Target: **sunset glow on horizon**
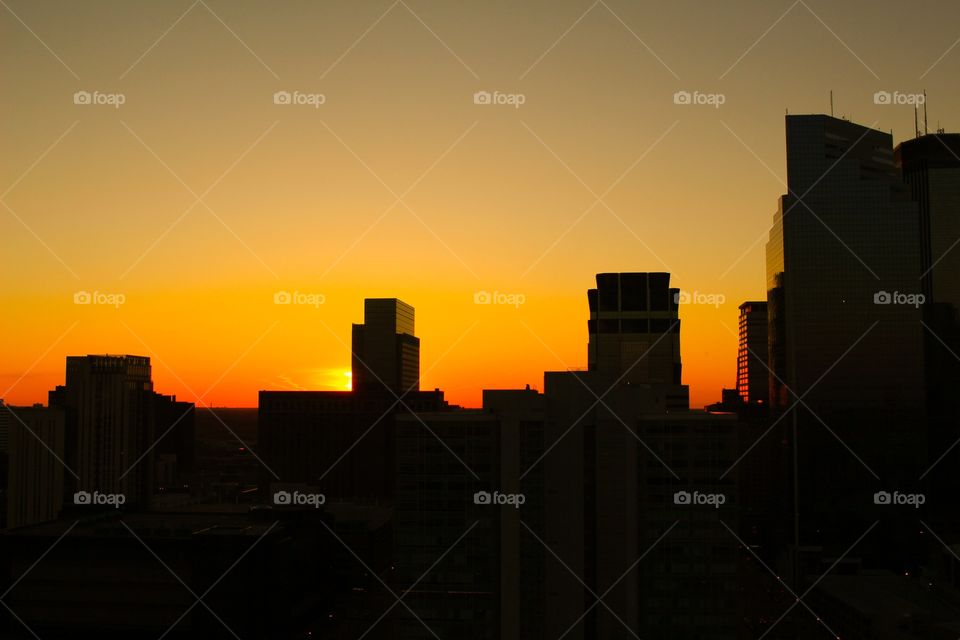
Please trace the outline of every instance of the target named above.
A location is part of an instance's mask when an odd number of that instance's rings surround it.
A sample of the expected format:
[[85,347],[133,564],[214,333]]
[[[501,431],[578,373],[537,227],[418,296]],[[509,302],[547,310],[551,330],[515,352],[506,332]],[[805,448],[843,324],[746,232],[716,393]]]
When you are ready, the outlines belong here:
[[[949,20],[931,20],[921,7],[891,2],[811,3],[835,33],[798,4],[771,33],[778,45],[757,38],[789,7],[755,0],[741,13],[693,2],[667,3],[654,11],[629,3],[534,2],[458,3],[323,3],[287,8],[259,2],[188,4],[129,5],[122,2],[9,4],[32,32],[9,15],[0,24],[7,92],[2,121],[0,236],[5,312],[0,320],[0,398],[11,404],[46,403],[46,393],[64,380],[65,356],[97,353],[150,355],[155,390],[203,405],[256,407],[258,390],[349,390],[351,324],[363,322],[363,298],[396,296],[416,308],[416,334],[421,340],[421,389],[442,389],[450,403],[480,407],[482,389],[543,387],[543,371],[587,367],[587,291],[600,271],[665,271],[692,302],[680,306],[683,376],[693,408],[718,401],[722,388],[735,386],[738,305],[765,298],[764,244],[785,176],[783,114],[829,111],[829,91],[838,86],[835,111],[902,140],[913,135],[913,106],[875,104],[877,90],[927,91],[931,123],[958,130],[960,48],[937,60],[956,38]],[[913,59],[930,60],[929,72],[909,66],[889,43],[910,43]],[[676,93],[724,95],[722,105],[678,103]],[[884,19],[864,26],[861,18],[881,3]]]

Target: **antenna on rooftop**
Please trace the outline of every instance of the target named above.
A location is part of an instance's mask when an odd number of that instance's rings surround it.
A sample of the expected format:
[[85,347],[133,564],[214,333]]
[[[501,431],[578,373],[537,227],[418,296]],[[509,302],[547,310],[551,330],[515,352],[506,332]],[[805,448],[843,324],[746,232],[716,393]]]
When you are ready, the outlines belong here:
[[924,89],[923,93],[924,99],[923,103],[924,109],[924,135],[928,134],[927,108],[926,99],[926,93]]

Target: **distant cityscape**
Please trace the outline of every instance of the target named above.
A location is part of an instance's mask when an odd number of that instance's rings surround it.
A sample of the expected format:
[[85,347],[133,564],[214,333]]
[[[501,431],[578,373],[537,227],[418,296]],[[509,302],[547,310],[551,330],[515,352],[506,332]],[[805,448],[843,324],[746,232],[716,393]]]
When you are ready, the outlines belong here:
[[141,355],[66,355],[64,384],[49,391],[47,405],[0,407],[2,638],[17,638],[467,639],[512,640],[816,638],[953,640],[960,635],[960,475],[960,314],[960,133],[925,132],[894,146],[893,135],[825,114],[785,117],[787,191],[778,200],[766,244],[765,299],[740,303],[734,389],[717,389],[717,403],[691,410],[681,354],[683,291],[667,272],[642,270],[597,274],[583,310],[587,340],[586,369],[544,372],[542,388],[483,389],[482,408],[466,409],[446,402],[443,389],[421,390],[420,343],[413,300],[367,298],[362,323],[352,325],[351,391],[260,391],[257,410],[202,408],[154,389],[151,359]]

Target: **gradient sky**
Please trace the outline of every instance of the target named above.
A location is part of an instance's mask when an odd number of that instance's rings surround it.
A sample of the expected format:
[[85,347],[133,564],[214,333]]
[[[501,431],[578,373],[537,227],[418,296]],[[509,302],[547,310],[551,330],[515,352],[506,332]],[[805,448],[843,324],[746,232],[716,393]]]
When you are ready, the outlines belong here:
[[[66,354],[132,353],[152,356],[156,390],[216,406],[256,406],[258,389],[341,389],[348,382],[350,323],[361,321],[363,297],[399,297],[416,307],[423,388],[443,387],[452,403],[479,406],[481,388],[542,387],[542,371],[586,366],[586,290],[601,271],[671,271],[674,287],[725,297],[725,304],[681,308],[684,375],[693,407],[714,401],[735,381],[737,305],[764,296],[763,245],[784,177],[783,113],[829,112],[829,90],[834,90],[836,114],[894,133],[896,142],[913,135],[913,107],[874,105],[875,91],[928,92],[930,125],[960,130],[960,3],[797,0],[721,2],[517,1],[99,2],[3,0],[0,7],[0,137],[0,292],[0,395],[13,405],[46,401],[46,391],[62,381]],[[476,105],[472,94],[482,90],[524,94],[524,105]],[[722,107],[674,104],[677,90],[724,94]],[[73,104],[79,90],[124,94],[123,106]],[[521,306],[474,304],[474,293],[485,290],[524,295]],[[276,90],[324,95],[322,106],[273,104]],[[122,306],[73,304],[75,292],[123,293]],[[323,295],[323,305],[275,305],[277,290]]]

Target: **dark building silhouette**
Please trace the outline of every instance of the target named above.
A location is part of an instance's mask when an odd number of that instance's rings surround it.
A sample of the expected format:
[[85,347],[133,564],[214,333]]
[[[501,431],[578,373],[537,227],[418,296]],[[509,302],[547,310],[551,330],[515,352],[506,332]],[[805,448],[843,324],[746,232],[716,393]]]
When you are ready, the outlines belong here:
[[679,289],[669,288],[670,273],[601,273],[596,276],[597,287],[588,291],[590,314],[588,325],[588,367],[590,371],[616,376],[625,382],[649,385],[658,385],[663,389],[673,386],[668,398],[669,408],[686,408],[689,404],[688,388],[681,384],[680,323],[678,316]]
[[[823,115],[786,116],[787,193],[781,197],[767,244],[767,270],[771,407],[790,414],[770,417],[787,425],[793,461],[788,501],[793,509],[792,564],[782,568],[798,588],[805,578],[801,556],[805,547],[818,548],[823,555],[838,554],[881,514],[873,500],[874,491],[912,491],[927,458],[920,253],[920,215],[896,169],[891,134]],[[857,551],[870,567],[899,569],[913,561],[889,552],[912,528],[907,520],[895,520],[860,543]]]
[[395,298],[365,299],[364,304],[364,324],[353,324],[352,335],[352,389],[360,392],[383,391],[383,387],[398,394],[419,389],[419,338],[415,337],[415,312],[413,307]]
[[174,489],[182,489],[189,481],[194,470],[195,456],[195,407],[193,403],[177,401],[175,396],[153,394],[157,442],[155,455],[157,475],[156,480],[158,488],[165,490]]
[[65,455],[65,426],[64,413],[60,408],[38,406],[29,407],[14,407],[4,404],[0,409],[7,417],[9,459],[7,473],[7,498],[6,527],[15,528],[56,519],[62,509],[63,499],[64,476],[68,473],[62,463]]
[[259,395],[258,436],[261,456],[273,473],[264,468],[261,473],[261,490],[268,496],[270,483],[289,482],[316,485],[334,500],[392,501],[395,493],[396,416],[401,413],[440,411],[447,407],[442,390],[418,391],[419,339],[414,336],[414,308],[396,299],[366,299],[365,304],[365,324],[353,324],[353,391],[261,391]]
[[[867,407],[914,411],[924,407],[921,307],[893,297],[920,293],[920,228],[917,207],[895,169],[891,134],[823,115],[786,116],[787,185],[790,193],[782,195],[766,248],[770,359],[775,376],[771,383],[771,403],[784,409],[794,401],[786,388],[805,398],[807,405],[857,409]],[[817,383],[829,369],[829,379]]]
[[768,345],[768,318],[766,301],[747,301],[740,305],[738,340],[737,373],[736,390],[743,402],[749,404],[767,404],[769,396]]
[[66,461],[80,477],[67,479],[68,500],[77,491],[123,494],[128,505],[148,505],[154,491],[154,457],[155,421],[150,361],[148,357],[124,355],[67,356],[65,385],[59,386],[49,394],[49,405],[63,408],[66,414]]

